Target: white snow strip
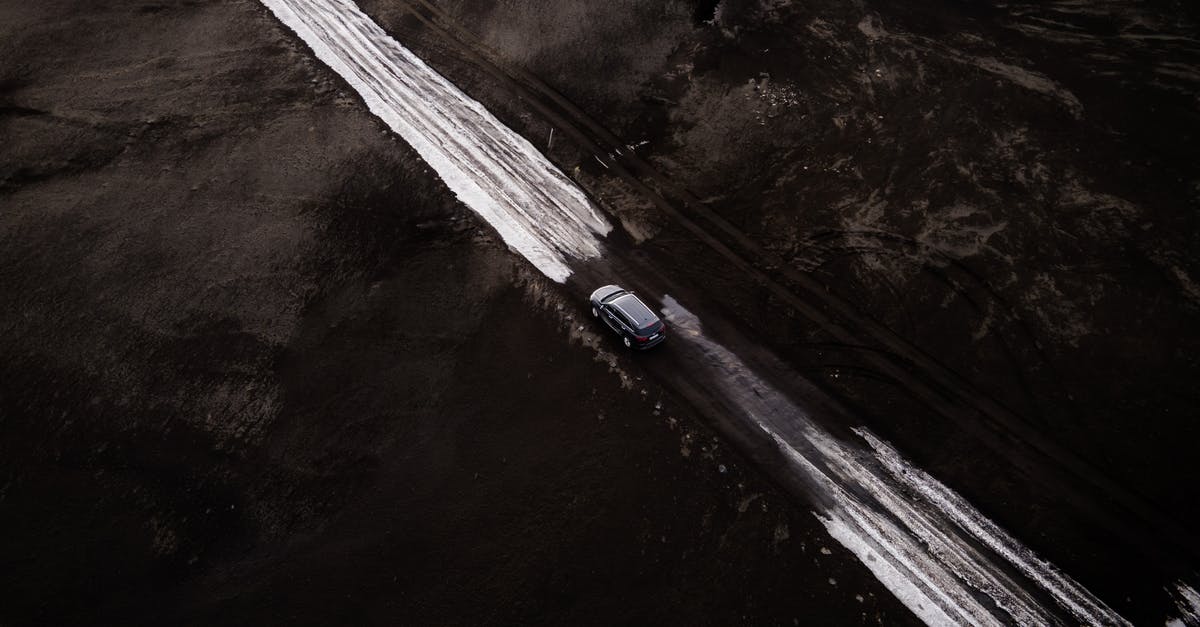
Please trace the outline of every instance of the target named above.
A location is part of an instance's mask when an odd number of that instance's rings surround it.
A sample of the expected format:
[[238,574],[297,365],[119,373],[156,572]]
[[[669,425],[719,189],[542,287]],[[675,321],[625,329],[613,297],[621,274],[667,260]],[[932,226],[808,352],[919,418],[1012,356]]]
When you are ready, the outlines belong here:
[[843,443],[825,432],[784,395],[751,371],[736,355],[704,336],[699,320],[668,295],[662,313],[675,330],[675,341],[687,342],[704,356],[692,362],[697,368],[711,367],[711,382],[777,444],[796,473],[828,505],[817,515],[832,537],[853,553],[895,596],[928,625],[1056,624],[1060,615],[1051,608],[1043,607],[1025,585],[1008,574],[1013,569],[1025,576],[1081,624],[1128,625],[1126,621],[1075,582],[1015,540],[944,485],[907,463],[890,446],[863,430],[858,431],[870,448]]
[[1200,594],[1193,588],[1182,582],[1177,582],[1172,590],[1168,590],[1174,599],[1180,616],[1165,623],[1170,626],[1181,626],[1196,627],[1200,626]]
[[921,620],[928,625],[952,625],[956,623],[939,605],[932,603],[921,588],[911,582],[911,574],[900,570],[876,551],[871,543],[865,540],[857,526],[834,517],[825,517],[818,514],[817,518],[821,520],[830,536],[852,552],[872,573],[881,582],[907,607]]
[[554,281],[563,282],[571,273],[567,260],[592,258],[600,254],[598,235],[605,235],[612,229],[583,193],[535,148],[389,36],[350,0],[261,0],[279,19],[309,45],[318,58],[341,76],[362,97],[368,108],[421,155],[459,199],[496,229],[506,243]]
[[823,470],[767,427],[760,423],[794,465],[835,504],[822,514],[816,514],[832,537],[848,549],[912,612],[929,625],[1001,625],[994,617],[968,593],[963,595],[960,585],[954,584],[952,574],[935,562],[922,563],[924,551],[894,523],[885,516],[881,516],[843,487],[828,470]]
[[867,442],[895,481],[934,506],[956,524],[1017,568],[1023,574],[1049,593],[1081,623],[1110,625],[1129,624],[1110,608],[1048,562],[1042,559],[988,519],[957,494],[921,470],[911,465],[892,447],[864,429],[854,429]]

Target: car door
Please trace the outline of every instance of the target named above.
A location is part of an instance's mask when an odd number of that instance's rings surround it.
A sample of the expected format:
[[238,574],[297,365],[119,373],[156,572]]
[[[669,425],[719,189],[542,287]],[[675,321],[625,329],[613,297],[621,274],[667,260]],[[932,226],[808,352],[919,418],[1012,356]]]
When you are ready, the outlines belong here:
[[614,330],[623,335],[628,335],[633,333],[633,329],[632,324],[622,311],[614,307],[613,306],[612,311],[614,323]]
[[619,333],[621,332],[621,323],[618,317],[619,313],[615,311],[613,307],[609,305],[602,305],[602,318],[610,328]]

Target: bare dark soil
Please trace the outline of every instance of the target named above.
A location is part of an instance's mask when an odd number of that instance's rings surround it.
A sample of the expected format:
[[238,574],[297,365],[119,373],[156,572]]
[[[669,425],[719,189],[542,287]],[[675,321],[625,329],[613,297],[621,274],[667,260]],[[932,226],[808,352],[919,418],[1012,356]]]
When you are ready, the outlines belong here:
[[815,519],[715,436],[691,408],[576,321],[575,303],[532,273],[451,196],[408,148],[390,136],[259,4],[240,1],[98,5],[84,2],[5,3],[0,9],[0,532],[0,624],[356,623],[411,624],[688,624],[903,623],[913,620],[855,561],[831,543]]

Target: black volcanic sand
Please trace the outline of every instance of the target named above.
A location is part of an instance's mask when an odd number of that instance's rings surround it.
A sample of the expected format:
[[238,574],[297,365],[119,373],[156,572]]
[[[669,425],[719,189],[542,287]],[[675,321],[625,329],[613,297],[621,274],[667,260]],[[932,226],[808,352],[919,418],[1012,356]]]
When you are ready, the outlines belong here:
[[[1002,425],[949,419],[872,365],[869,355],[883,348],[866,335],[850,345],[802,317],[694,238],[559,129],[550,156],[594,195],[634,239],[650,238],[637,250],[680,283],[722,294],[702,305],[725,314],[854,412],[853,425],[866,424],[1134,621],[1158,622],[1175,609],[1163,586],[1179,578],[1195,582],[1200,552],[1190,519],[1200,475],[1200,396],[1200,249],[1195,245],[1200,194],[1200,33],[1195,6],[1181,2],[1021,3],[724,1],[688,3],[367,0],[361,5],[402,40],[537,145],[545,148],[553,121],[530,112],[530,101],[543,98],[500,76],[430,27],[431,6],[465,30],[469,48],[488,51],[495,64],[535,75],[761,247],[968,382],[981,398],[994,400],[1044,447],[1073,454],[1085,470],[1062,468]],[[1159,518],[1131,522],[1114,486]]]
[[258,4],[241,1],[98,5],[81,2],[8,3],[0,12],[0,346],[0,624],[292,623],[477,624],[687,624],[904,623],[913,619],[858,563],[830,541],[818,522],[718,440],[688,408],[645,377],[639,364],[575,324],[581,311],[504,247],[485,225],[453,200],[434,175]]

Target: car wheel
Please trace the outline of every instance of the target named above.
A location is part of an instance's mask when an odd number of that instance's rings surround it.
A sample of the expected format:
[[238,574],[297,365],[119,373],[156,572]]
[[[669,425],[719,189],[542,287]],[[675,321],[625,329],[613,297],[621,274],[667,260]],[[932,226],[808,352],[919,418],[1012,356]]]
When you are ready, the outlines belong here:
[[630,339],[627,337],[623,337],[623,342],[626,348],[630,348],[632,347],[632,343]]
[[599,318],[599,313],[596,307],[592,307],[591,310],[591,314],[595,317]]

